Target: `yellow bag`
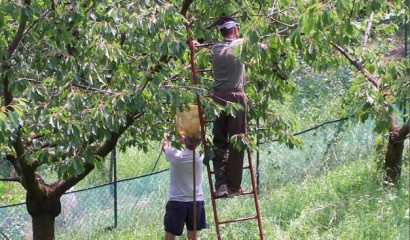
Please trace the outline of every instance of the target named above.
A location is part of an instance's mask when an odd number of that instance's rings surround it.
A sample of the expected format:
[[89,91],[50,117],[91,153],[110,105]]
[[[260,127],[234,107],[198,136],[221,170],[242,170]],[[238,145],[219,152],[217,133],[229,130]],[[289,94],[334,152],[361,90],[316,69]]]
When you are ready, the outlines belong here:
[[176,118],[176,126],[177,134],[180,135],[189,136],[193,136],[198,134],[200,130],[200,123],[199,118],[198,109],[196,105],[190,105],[182,112],[178,110],[177,109]]

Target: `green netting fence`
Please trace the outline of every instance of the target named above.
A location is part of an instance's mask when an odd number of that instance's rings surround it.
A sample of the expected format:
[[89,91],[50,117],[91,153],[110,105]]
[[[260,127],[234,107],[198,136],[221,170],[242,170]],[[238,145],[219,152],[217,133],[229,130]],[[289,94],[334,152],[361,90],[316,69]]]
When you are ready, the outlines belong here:
[[[91,235],[96,232],[107,231],[114,227],[140,229],[153,227],[162,231],[162,218],[167,197],[169,176],[168,168],[149,174],[89,188],[66,193],[62,198],[62,212],[56,219],[56,231],[57,239],[70,239]],[[303,132],[300,136],[304,142],[303,149],[291,149],[276,142],[265,142],[260,145],[259,157],[258,170],[259,183],[261,188],[260,195],[267,191],[293,181],[300,181],[308,177],[367,156],[374,153],[374,136],[372,132],[373,123],[369,122],[364,124],[355,124],[348,121],[339,121]],[[0,239],[31,239],[31,220],[24,203],[14,205],[6,206],[0,206]],[[214,227],[207,178],[204,171],[204,189],[207,212],[208,224],[211,229]],[[243,184],[245,188],[250,189],[249,172],[244,171]],[[257,154],[253,153],[254,162],[258,161]],[[115,200],[114,188],[116,183],[117,199]],[[155,232],[151,239],[155,238]]]

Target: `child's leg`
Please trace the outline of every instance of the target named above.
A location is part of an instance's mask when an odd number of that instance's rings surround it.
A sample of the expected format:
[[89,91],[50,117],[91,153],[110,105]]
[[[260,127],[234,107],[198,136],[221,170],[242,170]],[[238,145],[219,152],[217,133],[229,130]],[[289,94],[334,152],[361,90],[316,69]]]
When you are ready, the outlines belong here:
[[165,240],[175,240],[175,235],[169,232],[165,232]]
[[[195,238],[195,236],[194,231],[187,230],[187,236],[188,240],[195,240],[198,238]],[[197,234],[198,236],[198,231]]]

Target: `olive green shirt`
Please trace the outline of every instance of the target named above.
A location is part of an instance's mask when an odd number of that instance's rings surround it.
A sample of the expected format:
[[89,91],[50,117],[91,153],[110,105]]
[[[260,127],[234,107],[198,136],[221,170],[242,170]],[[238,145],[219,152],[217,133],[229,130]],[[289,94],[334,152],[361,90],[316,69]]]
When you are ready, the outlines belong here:
[[243,91],[243,86],[245,79],[245,65],[241,62],[239,60],[237,56],[235,56],[234,51],[235,47],[243,43],[243,39],[224,39],[223,41],[215,44],[212,49],[212,65],[213,69],[214,81],[212,86],[214,91]]

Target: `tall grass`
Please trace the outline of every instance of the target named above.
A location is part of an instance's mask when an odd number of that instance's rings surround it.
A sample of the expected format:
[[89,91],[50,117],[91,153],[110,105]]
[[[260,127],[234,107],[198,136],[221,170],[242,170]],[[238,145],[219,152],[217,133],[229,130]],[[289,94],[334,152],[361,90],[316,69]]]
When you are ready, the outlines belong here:
[[[410,221],[404,216],[408,207],[408,164],[404,165],[401,185],[391,188],[382,187],[383,174],[378,170],[374,159],[373,136],[370,132],[373,124],[355,124],[347,123],[338,127],[329,126],[303,136],[305,143],[304,148],[297,150],[291,150],[275,143],[261,145],[260,173],[260,205],[266,239],[409,239],[408,225]],[[144,178],[132,184],[134,188],[120,195],[123,207],[120,211],[118,227],[112,231],[104,231],[106,224],[99,227],[97,231],[90,231],[92,222],[98,220],[98,216],[84,219],[90,224],[83,223],[66,229],[58,234],[58,239],[161,239],[163,235],[162,218],[167,197],[168,181],[168,172],[163,172],[157,177]],[[252,197],[239,196],[233,199],[222,199],[217,201],[218,212],[220,220],[224,220],[255,215]],[[221,226],[222,239],[259,239],[257,221],[249,221]],[[137,152],[129,151],[123,155],[119,155],[118,168],[132,172],[134,167],[150,170],[158,156],[158,151],[154,151],[145,157],[134,157]],[[199,232],[200,239],[216,239],[216,235],[206,175],[204,177],[204,187],[208,225],[208,229]],[[243,186],[249,189],[249,173],[245,172]],[[167,167],[165,160],[161,157],[158,169]],[[339,132],[339,127],[345,131]]]

